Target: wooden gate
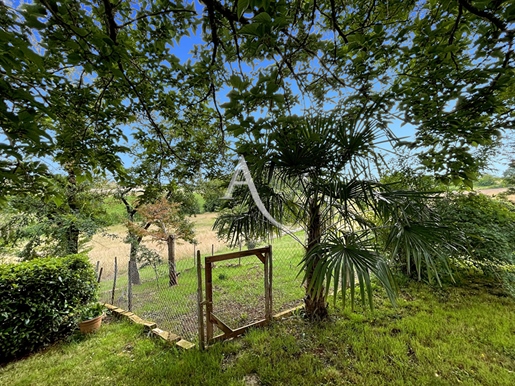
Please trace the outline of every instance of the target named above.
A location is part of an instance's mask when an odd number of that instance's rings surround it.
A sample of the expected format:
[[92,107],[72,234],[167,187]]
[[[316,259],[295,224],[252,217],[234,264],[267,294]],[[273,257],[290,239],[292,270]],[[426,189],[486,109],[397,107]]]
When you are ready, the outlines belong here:
[[[272,246],[214,256],[208,256],[204,258],[205,274],[205,301],[203,300],[202,279],[202,265],[200,251],[197,251],[197,267],[198,289],[197,295],[198,303],[199,341],[202,348],[207,344],[211,344],[218,341],[235,337],[242,334],[252,327],[261,326],[265,325],[271,321],[272,317]],[[264,292],[265,306],[263,319],[236,329],[232,329],[218,317],[213,312],[213,285],[212,274],[214,263],[234,259],[238,259],[255,255],[263,264],[264,268]],[[213,335],[214,326],[217,326],[223,333],[215,337]],[[205,316],[205,332],[204,329],[204,314]]]

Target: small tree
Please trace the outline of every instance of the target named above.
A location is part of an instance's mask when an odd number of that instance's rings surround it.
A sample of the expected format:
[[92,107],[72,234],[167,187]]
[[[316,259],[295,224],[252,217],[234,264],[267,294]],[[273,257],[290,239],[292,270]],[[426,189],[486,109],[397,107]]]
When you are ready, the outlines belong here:
[[138,210],[139,215],[148,223],[153,224],[150,227],[142,226],[134,222],[128,221],[129,232],[134,234],[140,237],[149,236],[154,240],[158,242],[166,242],[168,249],[169,279],[169,286],[178,285],[175,261],[175,241],[177,238],[192,242],[194,241],[193,223],[186,219],[184,213],[181,212],[179,208],[181,204],[177,203],[171,203],[164,197],[153,203],[140,206]]
[[[251,144],[240,141],[239,148],[247,160],[254,182],[264,206],[277,222],[291,224],[292,228],[303,228],[307,237],[302,265],[306,295],[304,299],[306,315],[314,319],[325,318],[328,314],[326,299],[331,289],[336,294],[340,288],[344,297],[349,286],[352,304],[358,287],[363,303],[367,297],[372,307],[372,290],[371,279],[373,275],[383,284],[393,302],[396,284],[390,269],[391,261],[400,256],[406,259],[408,268],[412,263],[419,279],[423,271],[439,280],[440,266],[444,272],[447,267],[445,256],[445,239],[440,237],[445,229],[436,222],[426,201],[434,194],[400,189],[391,184],[382,183],[375,178],[371,169],[382,161],[378,143],[392,134],[380,126],[371,114],[373,109],[364,109],[343,115],[333,112],[321,116],[312,115],[305,117],[285,117],[277,121],[269,133],[256,132],[256,138]],[[234,245],[240,241],[267,236],[278,231],[261,213],[247,189],[236,193],[236,204],[232,211],[222,213],[215,222],[215,228]],[[376,241],[386,233],[386,246],[382,250]]]

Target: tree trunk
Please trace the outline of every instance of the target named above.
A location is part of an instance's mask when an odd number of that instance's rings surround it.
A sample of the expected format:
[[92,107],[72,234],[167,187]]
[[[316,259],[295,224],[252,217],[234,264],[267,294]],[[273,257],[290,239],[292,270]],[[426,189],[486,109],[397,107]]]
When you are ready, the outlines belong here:
[[[137,251],[138,247],[141,242],[142,238],[135,235],[129,231],[128,235],[130,243],[130,254],[129,258],[130,272],[130,277],[131,283],[137,285],[141,284],[139,272],[137,265]],[[127,216],[129,221],[133,222],[136,211],[131,205],[124,195],[125,194],[121,194],[120,197],[126,209]],[[125,192],[126,194],[129,190]]]
[[[306,294],[304,299],[306,316],[311,319],[316,320],[325,319],[328,315],[328,310],[323,288],[318,296],[313,288],[309,289],[310,285],[314,278],[314,273],[317,265],[320,261],[320,258],[317,258],[312,266],[308,269],[305,286],[306,286]],[[307,253],[308,253],[321,242],[321,223],[320,206],[315,198],[309,201],[309,220]]]
[[175,236],[173,235],[169,235],[167,241],[168,249],[168,253],[169,275],[169,284],[170,286],[174,286],[178,284],[178,280],[177,275],[175,261]]
[[[67,187],[67,203],[73,217],[77,214],[78,210],[77,199],[76,200],[77,190],[77,185],[76,178],[74,170],[70,166],[67,169],[68,176]],[[73,220],[66,231],[66,248],[68,254],[77,254],[79,250],[79,230]]]
[[131,283],[137,285],[141,284],[139,272],[137,265],[137,252],[138,246],[140,242],[136,236],[132,234],[129,234],[130,242],[130,257],[129,261],[130,269],[130,277]]

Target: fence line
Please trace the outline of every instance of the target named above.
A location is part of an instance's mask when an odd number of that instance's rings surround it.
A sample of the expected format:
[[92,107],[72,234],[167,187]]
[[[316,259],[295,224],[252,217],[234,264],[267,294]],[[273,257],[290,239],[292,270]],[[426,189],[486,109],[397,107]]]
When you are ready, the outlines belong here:
[[[189,257],[176,260],[177,285],[169,286],[169,266],[166,260],[153,265],[150,264],[139,268],[141,284],[131,286],[129,279],[130,271],[125,275],[119,274],[103,279],[100,285],[102,301],[113,304],[122,308],[127,308],[142,318],[156,322],[160,328],[176,333],[191,341],[197,341],[199,317],[197,306],[197,254],[203,257],[212,255],[214,248],[204,252],[192,244],[192,252]],[[243,257],[238,260],[225,262],[217,262],[213,270],[213,282],[218,315],[228,323],[233,325],[250,323],[260,318],[259,314],[264,307],[262,265],[254,260]],[[277,313],[301,304],[304,293],[301,283],[302,275],[298,275],[300,262],[303,255],[303,247],[287,236],[269,240],[273,248],[273,266],[272,313]],[[241,246],[231,249],[227,248],[216,254],[241,250]],[[114,271],[119,272],[117,259],[113,256]],[[260,243],[263,246],[269,243]]]

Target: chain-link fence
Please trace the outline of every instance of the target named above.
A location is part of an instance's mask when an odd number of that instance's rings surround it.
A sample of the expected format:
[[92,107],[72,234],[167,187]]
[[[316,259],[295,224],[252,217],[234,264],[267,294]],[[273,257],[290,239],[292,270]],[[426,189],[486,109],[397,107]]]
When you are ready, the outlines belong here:
[[[128,267],[124,264],[114,268],[115,260],[113,256],[112,266],[105,270],[111,273],[103,278],[100,284],[100,296],[102,301],[131,311],[144,319],[155,322],[161,329],[170,331],[192,341],[198,341],[197,288],[196,249],[192,244],[190,257],[181,257],[176,262],[176,271],[178,275],[178,284],[170,287],[169,278],[169,266],[167,261],[152,263],[139,267],[140,284],[129,285],[128,274]],[[254,256],[247,256],[237,259],[216,263],[213,272],[213,300],[217,314],[227,325],[236,327],[246,325],[263,318],[264,310],[264,280],[263,264]],[[303,255],[303,246],[288,236],[284,236],[267,242],[246,247],[258,247],[271,244],[273,252],[272,259],[273,275],[272,284],[273,314],[277,313],[301,304],[304,291],[301,284],[302,275],[298,275],[300,262]],[[217,254],[241,250],[241,248],[231,249],[226,247],[218,250]],[[212,255],[212,250],[205,251],[201,250],[202,262],[204,257]]]

